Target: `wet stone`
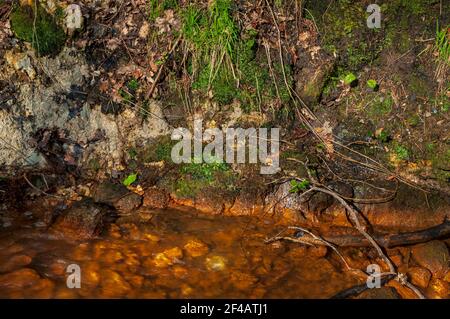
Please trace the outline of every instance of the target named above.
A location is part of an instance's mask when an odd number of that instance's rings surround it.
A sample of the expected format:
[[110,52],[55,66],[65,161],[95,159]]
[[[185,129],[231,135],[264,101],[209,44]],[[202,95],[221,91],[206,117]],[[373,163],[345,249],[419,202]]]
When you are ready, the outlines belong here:
[[156,254],[154,258],[153,259],[153,265],[159,268],[165,268],[179,262],[179,260],[183,258],[183,253],[181,249],[177,247],[173,247],[175,248],[169,249],[161,253]]
[[434,278],[430,281],[429,285],[428,290],[427,290],[431,298],[443,298],[447,299],[450,298],[450,284],[447,282],[443,280],[435,278]]
[[22,268],[24,269],[17,270],[11,273],[3,274],[5,275],[0,275],[0,290],[5,289],[18,288],[18,289],[27,287],[33,285],[39,281],[40,277],[37,272],[31,269],[27,268]]
[[130,214],[136,211],[142,204],[142,200],[141,196],[135,193],[129,193],[121,198],[116,202],[115,202],[114,206],[117,210],[119,214],[121,214],[125,215]]
[[408,272],[408,276],[410,279],[412,284],[422,288],[426,288],[427,287],[429,283],[431,278],[431,274],[430,271],[424,268],[420,267],[411,267]]
[[6,261],[1,263],[0,264],[0,273],[3,273],[10,272],[19,268],[21,268],[30,264],[32,260],[31,256],[25,255],[16,255],[11,257]]
[[107,216],[109,212],[107,208],[103,206],[94,203],[89,200],[83,200],[76,203],[70,208],[63,212],[57,219],[55,223],[51,226],[50,231],[54,234],[74,240],[90,239],[99,235],[103,230],[103,228],[107,222]]
[[114,271],[110,270],[104,270],[101,274],[101,293],[102,297],[118,297],[125,296],[131,289],[130,284],[118,273]]
[[434,277],[439,278],[443,278],[446,274],[449,269],[449,253],[447,248],[444,242],[438,241],[433,241],[423,244],[415,245],[412,249],[412,255],[415,261],[421,266],[430,270]]
[[184,247],[184,249],[187,253],[189,255],[192,257],[197,257],[202,256],[208,253],[209,249],[207,245],[201,241],[196,239],[193,239],[188,242]]
[[167,208],[169,204],[170,198],[169,194],[168,194],[164,191],[158,188],[150,188],[145,192],[143,202],[143,206],[145,207],[163,209]]
[[206,258],[205,263],[206,268],[210,271],[221,271],[225,270],[226,266],[226,260],[224,257],[220,256],[212,256]]
[[93,192],[93,199],[96,203],[100,203],[109,205],[113,206],[116,202],[129,193],[129,190],[125,186],[118,184],[114,184],[110,182],[105,182],[96,186]]
[[401,299],[401,298],[397,291],[392,287],[380,287],[382,288],[369,289],[365,291],[356,297],[358,299]]

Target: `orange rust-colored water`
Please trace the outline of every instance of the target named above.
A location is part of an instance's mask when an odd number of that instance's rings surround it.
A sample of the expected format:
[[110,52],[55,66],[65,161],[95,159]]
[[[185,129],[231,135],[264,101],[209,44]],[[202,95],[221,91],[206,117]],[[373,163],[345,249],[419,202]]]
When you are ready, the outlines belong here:
[[[45,230],[40,230],[32,225],[22,225],[0,233],[0,297],[5,298],[327,298],[342,290],[359,283],[355,277],[343,271],[344,268],[338,259],[334,259],[330,250],[325,257],[323,248],[306,248],[293,244],[281,243],[265,244],[263,240],[281,230],[267,222],[255,222],[243,217],[203,216],[191,211],[164,210],[149,212],[146,217],[124,219],[113,225],[99,238],[75,242],[50,237]],[[71,264],[78,264],[81,270],[81,288],[67,288],[67,266]]]

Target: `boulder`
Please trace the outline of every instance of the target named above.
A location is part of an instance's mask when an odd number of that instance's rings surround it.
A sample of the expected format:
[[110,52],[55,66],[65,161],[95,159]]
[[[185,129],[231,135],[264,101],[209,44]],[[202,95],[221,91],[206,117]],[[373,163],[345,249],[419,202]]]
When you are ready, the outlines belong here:
[[118,213],[122,215],[127,215],[138,209],[142,204],[142,197],[139,195],[130,191],[124,186],[120,184],[116,184],[109,182],[103,182],[96,186],[93,192],[93,200],[97,203],[108,205],[113,207],[117,209]]
[[143,204],[144,207],[155,208],[160,209],[164,209],[168,207],[170,201],[170,197],[168,193],[161,189],[159,188],[154,187],[147,189],[144,195]]
[[55,235],[75,240],[81,240],[93,238],[99,235],[103,231],[103,227],[106,225],[108,217],[113,215],[111,210],[109,210],[106,206],[94,203],[89,200],[83,200],[76,203],[71,207],[64,211],[57,218],[54,224],[50,228],[50,232]]

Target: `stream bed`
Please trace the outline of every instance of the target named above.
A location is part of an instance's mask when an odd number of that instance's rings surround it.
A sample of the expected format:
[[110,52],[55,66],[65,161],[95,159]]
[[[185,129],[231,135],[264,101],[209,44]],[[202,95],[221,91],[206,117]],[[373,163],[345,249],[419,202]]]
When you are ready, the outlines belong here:
[[[43,226],[34,220],[32,211],[23,212],[21,224],[3,228],[0,234],[0,298],[328,298],[342,290],[361,283],[361,279],[345,272],[342,263],[325,247],[303,247],[299,245],[279,242],[265,245],[264,240],[280,231],[281,227],[276,227],[268,220],[258,220],[245,217],[208,216],[192,211],[170,210],[152,210],[141,212],[138,217],[122,217],[115,223],[108,226],[106,231],[98,238],[73,242],[51,235]],[[72,272],[67,272],[68,266],[74,264],[80,267],[80,288],[68,288]]]

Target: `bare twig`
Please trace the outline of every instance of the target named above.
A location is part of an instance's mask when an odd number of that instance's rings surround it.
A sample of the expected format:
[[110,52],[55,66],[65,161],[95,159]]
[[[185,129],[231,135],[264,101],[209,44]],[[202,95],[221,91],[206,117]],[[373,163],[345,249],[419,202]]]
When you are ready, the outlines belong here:
[[168,52],[162,65],[160,65],[160,66],[155,79],[150,89],[147,93],[145,97],[147,99],[148,99],[152,96],[153,92],[155,89],[161,75],[166,62],[170,56],[175,50],[180,42],[182,38],[182,35],[180,35],[177,39],[174,44],[171,48],[169,52]]

